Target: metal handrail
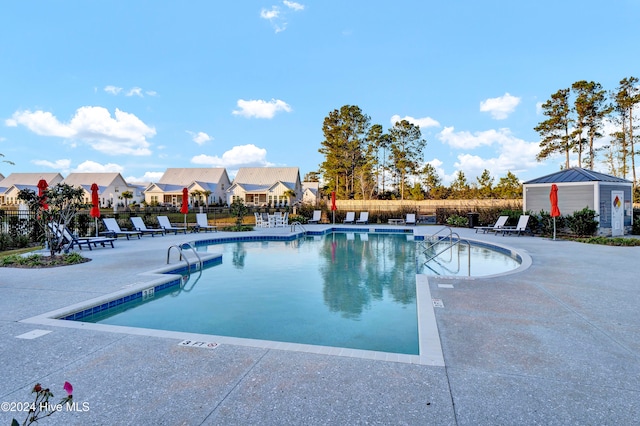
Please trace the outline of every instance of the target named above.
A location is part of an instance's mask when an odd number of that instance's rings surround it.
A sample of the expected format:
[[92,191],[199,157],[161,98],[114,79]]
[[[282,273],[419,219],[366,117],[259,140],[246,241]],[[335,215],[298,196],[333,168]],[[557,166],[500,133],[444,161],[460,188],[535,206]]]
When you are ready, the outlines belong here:
[[198,254],[194,247],[189,242],[185,242],[178,245],[172,245],[168,248],[167,255],[167,264],[169,264],[171,249],[175,247],[179,253],[179,260],[184,260],[187,265],[187,271],[189,275],[191,272],[191,264],[188,259],[186,255],[183,254],[183,248],[190,248],[198,260],[198,262],[196,265],[196,269],[202,270],[203,266],[203,263],[201,258]]
[[[435,236],[446,229],[449,233],[448,237],[449,239],[451,245],[453,241],[453,234],[454,234],[450,227],[444,227],[435,233],[429,236],[430,239],[435,237]],[[420,245],[423,249],[423,254],[425,254],[427,250],[428,250],[440,242],[442,240],[439,238],[434,241],[428,246],[423,245],[425,244],[420,243]]]
[[[450,241],[448,245],[444,248],[436,253],[427,257],[423,264],[433,271],[427,264],[429,262],[436,259],[441,254],[448,250],[451,250],[451,254],[449,262],[452,260],[452,248],[459,245],[464,242],[467,246],[468,254],[467,259],[468,266],[467,264],[468,275],[470,275],[471,251],[471,245],[469,241],[461,239],[458,233],[454,232],[449,229],[450,234],[449,235]],[[443,241],[439,239],[427,247],[423,246],[424,250],[423,253],[425,256],[427,251],[438,243]],[[453,272],[451,271],[439,262],[436,261],[439,265],[448,271]],[[458,254],[458,272],[460,269],[460,257]],[[453,238],[454,234],[457,238],[454,242]],[[433,236],[442,231],[442,229],[436,233],[431,236]]]
[[302,231],[306,233],[306,229],[303,226],[299,221],[295,221],[290,224],[291,227],[290,232],[295,232],[296,227],[298,226],[300,227]]
[[190,242],[186,242],[181,244],[181,248],[183,248],[185,246],[191,249],[194,254],[198,260],[198,264],[197,265],[199,266],[200,270],[203,268],[203,263],[201,258],[193,246]]
[[172,245],[168,248],[167,255],[167,262],[165,263],[169,264],[170,256],[171,249],[175,247],[178,250],[179,254],[179,261],[184,259],[187,265],[187,269],[190,274],[190,263],[186,257],[187,256],[183,256],[182,252],[182,248],[178,245]]

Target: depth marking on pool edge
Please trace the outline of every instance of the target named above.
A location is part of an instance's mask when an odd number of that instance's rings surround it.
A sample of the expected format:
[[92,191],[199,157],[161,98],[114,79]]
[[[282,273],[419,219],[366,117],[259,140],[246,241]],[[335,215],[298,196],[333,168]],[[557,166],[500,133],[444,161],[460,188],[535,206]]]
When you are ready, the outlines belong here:
[[218,343],[214,342],[202,341],[186,340],[184,340],[177,345],[181,346],[192,347],[196,347],[208,349],[213,349],[217,347]]
[[434,299],[436,298],[432,299],[433,307],[442,308],[444,308],[444,305],[442,299]]

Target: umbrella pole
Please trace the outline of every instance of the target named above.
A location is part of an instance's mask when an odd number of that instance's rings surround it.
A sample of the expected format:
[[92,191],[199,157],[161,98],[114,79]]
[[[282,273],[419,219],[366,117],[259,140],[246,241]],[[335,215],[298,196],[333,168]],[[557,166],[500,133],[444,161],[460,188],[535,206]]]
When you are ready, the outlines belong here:
[[334,225],[335,223],[335,210],[332,210],[332,219]]
[[95,229],[96,237],[98,237],[98,224],[97,217],[93,219],[95,219]]
[[556,219],[554,216],[553,221],[554,228],[553,235],[553,240],[556,240]]

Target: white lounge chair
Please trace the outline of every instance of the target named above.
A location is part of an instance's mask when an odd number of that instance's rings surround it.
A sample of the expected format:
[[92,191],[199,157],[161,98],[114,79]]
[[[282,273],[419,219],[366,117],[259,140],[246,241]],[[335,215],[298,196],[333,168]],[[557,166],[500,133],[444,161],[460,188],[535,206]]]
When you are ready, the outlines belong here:
[[360,212],[360,214],[359,219],[354,222],[357,224],[368,224],[368,219],[369,213],[367,212]]
[[531,232],[528,227],[529,215],[521,215],[517,224],[515,227],[507,227],[500,229],[503,236],[508,233],[508,234],[515,233],[519,236],[526,232],[532,233]]
[[352,223],[352,225],[355,221],[355,212],[347,212],[346,216],[343,222],[343,223],[347,224],[348,223]]
[[406,213],[405,224],[410,225],[416,225],[416,215],[413,213],[408,213],[407,215]]
[[213,226],[208,224],[208,219],[206,213],[200,213],[196,214],[196,219],[197,225],[195,229],[196,231],[200,231],[202,228],[206,233],[210,230],[217,232],[217,226]]
[[125,235],[128,241],[131,236],[136,236],[140,238],[143,232],[137,231],[132,231],[122,230],[119,226],[115,218],[103,218],[103,221],[107,230],[104,234],[116,238],[121,235]]
[[500,216],[496,221],[494,225],[486,226],[478,226],[474,227],[476,234],[480,229],[481,231],[482,229],[483,233],[491,232],[497,232],[503,229],[508,219],[508,216]]
[[314,210],[312,219],[308,220],[308,224],[317,224],[320,222],[321,218],[321,214],[322,214],[321,210]]
[[136,230],[142,232],[142,234],[150,234],[153,238],[154,234],[158,234],[165,235],[165,230],[160,228],[148,228],[141,217],[130,217],[131,222]]
[[174,235],[177,235],[178,232],[183,232],[185,235],[187,231],[187,228],[183,227],[174,227],[170,222],[167,216],[157,216],[157,219],[160,226],[162,228],[167,232],[174,232]]

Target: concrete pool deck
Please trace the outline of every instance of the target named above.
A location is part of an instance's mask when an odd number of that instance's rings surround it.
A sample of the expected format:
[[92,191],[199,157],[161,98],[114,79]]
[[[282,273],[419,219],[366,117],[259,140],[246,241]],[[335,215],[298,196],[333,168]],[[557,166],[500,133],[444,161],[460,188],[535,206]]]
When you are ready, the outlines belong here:
[[[178,346],[180,339],[25,323],[26,319],[151,280],[145,273],[164,266],[170,244],[224,235],[205,233],[116,241],[116,247],[82,251],[92,262],[61,268],[35,270],[0,268],[1,402],[13,403],[31,401],[30,389],[37,381],[51,388],[58,403],[64,381],[72,382],[78,410],[56,413],[39,424],[89,425],[312,424],[500,425],[635,424],[640,416],[640,298],[637,269],[640,247],[597,246],[538,237],[477,234],[473,230],[457,228],[461,237],[508,245],[531,256],[533,264],[523,272],[479,279],[428,278],[431,297],[439,302],[434,309],[445,366],[424,365],[252,347],[223,343],[214,349]],[[23,422],[23,413],[7,412],[3,403],[0,424],[8,424],[13,417]],[[436,232],[440,226],[410,227],[426,235]],[[256,230],[256,232],[287,234],[290,228]],[[322,224],[306,228],[323,229]]]

